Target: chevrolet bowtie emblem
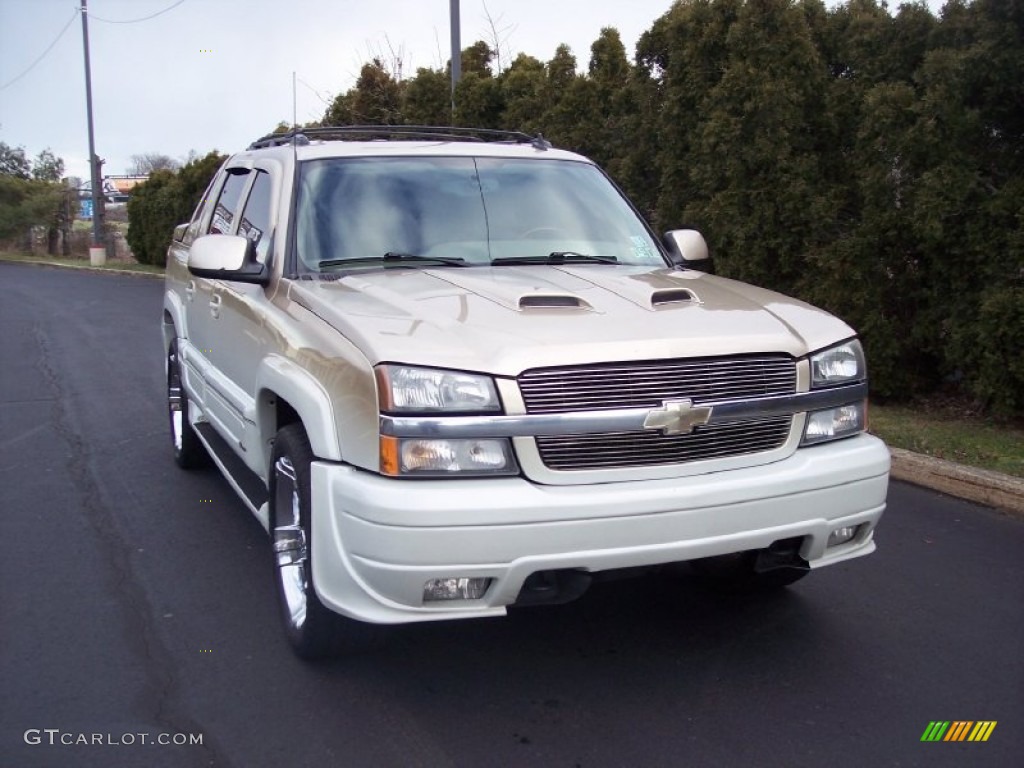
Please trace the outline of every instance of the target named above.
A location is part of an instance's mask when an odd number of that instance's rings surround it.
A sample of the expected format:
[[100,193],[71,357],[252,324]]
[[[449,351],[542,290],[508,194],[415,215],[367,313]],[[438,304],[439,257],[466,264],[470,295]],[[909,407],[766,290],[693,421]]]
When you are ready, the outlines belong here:
[[661,430],[664,435],[672,435],[689,434],[698,426],[707,424],[712,414],[712,407],[694,406],[690,399],[664,401],[662,408],[650,411],[644,421],[643,428],[652,430],[656,429]]

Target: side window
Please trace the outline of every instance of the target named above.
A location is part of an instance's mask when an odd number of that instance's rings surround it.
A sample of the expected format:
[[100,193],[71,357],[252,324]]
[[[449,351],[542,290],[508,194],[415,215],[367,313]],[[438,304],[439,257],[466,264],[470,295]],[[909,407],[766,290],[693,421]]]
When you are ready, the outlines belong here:
[[249,169],[244,169],[228,170],[228,176],[217,200],[209,231],[210,234],[230,234],[232,225],[241,194],[249,178]]
[[257,171],[250,193],[244,207],[238,229],[237,234],[247,237],[255,246],[256,259],[260,264],[265,263],[269,251],[271,223],[270,218],[270,205],[272,190],[272,183],[270,175],[264,171]]
[[201,226],[205,211],[208,210],[207,202],[216,187],[219,174],[214,174],[206,188],[202,198],[196,207],[190,222],[182,240],[185,245],[190,245],[201,233]]

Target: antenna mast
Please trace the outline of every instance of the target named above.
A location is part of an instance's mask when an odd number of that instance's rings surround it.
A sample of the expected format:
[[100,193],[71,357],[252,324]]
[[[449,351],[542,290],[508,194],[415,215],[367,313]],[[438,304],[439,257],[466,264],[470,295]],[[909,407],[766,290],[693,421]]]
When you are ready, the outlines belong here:
[[296,142],[298,129],[297,120],[296,71],[293,70],[292,77],[293,105],[293,124],[291,134],[291,144],[293,151],[293,165],[294,169],[293,173],[297,174],[298,170]]

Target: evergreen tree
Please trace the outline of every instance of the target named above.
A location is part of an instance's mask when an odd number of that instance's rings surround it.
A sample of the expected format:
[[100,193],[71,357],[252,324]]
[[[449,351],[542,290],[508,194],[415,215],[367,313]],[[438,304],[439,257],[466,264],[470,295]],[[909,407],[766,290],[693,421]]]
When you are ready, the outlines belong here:
[[706,118],[705,101],[726,72],[728,56],[726,38],[742,5],[742,0],[694,0],[677,3],[639,39],[637,54],[638,66],[659,89],[661,101],[656,143],[659,148],[657,162],[660,172],[656,207],[658,225],[664,229],[694,223],[685,218],[687,202],[693,195],[691,175],[699,159],[694,153],[698,129]]
[[452,122],[451,105],[450,74],[438,70],[419,68],[415,77],[407,82],[403,91],[401,109],[405,123],[413,125],[448,125]]
[[615,177],[632,143],[625,132],[629,116],[634,107],[631,101],[632,94],[627,88],[632,70],[618,31],[613,28],[607,27],[602,29],[598,38],[592,45],[587,80],[588,98],[594,105],[586,120],[587,134],[581,145],[586,154],[603,166]]
[[915,138],[923,157],[913,218],[914,233],[923,251],[927,273],[928,312],[918,318],[921,325],[939,336],[945,358],[943,372],[950,377],[966,377],[969,389],[995,410],[1011,412],[1024,410],[1024,377],[1020,361],[1024,354],[1024,325],[1019,307],[1024,291],[1024,168],[1024,90],[1019,77],[1024,62],[1024,8],[1010,0],[978,0],[970,6],[951,4],[916,75],[923,91],[917,104],[918,120]]
[[532,133],[544,131],[543,116],[547,106],[546,97],[546,73],[544,64],[536,58],[520,53],[509,67],[502,73],[501,82],[506,106],[503,121],[505,126],[512,130],[520,130]]
[[401,118],[402,83],[391,74],[380,59],[375,58],[371,62],[364,64],[354,87],[345,93],[336,97],[324,115],[323,124],[328,125],[394,125],[403,122]]
[[492,73],[491,64],[495,54],[485,42],[478,41],[462,52],[462,76],[455,89],[454,125],[487,128],[503,128],[504,96],[500,82]]
[[820,156],[825,149],[822,139],[829,134],[824,99],[825,67],[812,41],[804,15],[786,0],[748,0],[725,35],[725,71],[699,105],[703,119],[696,129],[687,173],[692,195],[685,205],[684,219],[702,228],[716,247],[716,261],[726,275],[792,293],[805,272],[807,258],[823,245],[835,210],[822,179]]
[[586,78],[576,74],[577,60],[567,45],[558,45],[554,56],[546,65],[547,81],[544,89],[546,108],[543,118],[544,134],[558,146],[575,151],[583,151],[587,141],[588,125],[585,118],[596,110],[596,100]]
[[[64,171],[64,162],[49,149],[41,150],[34,163],[29,162],[22,147],[12,148],[0,141],[0,240],[25,237],[32,227],[43,226],[47,227],[48,252],[55,255],[57,251],[58,235],[60,231],[67,233],[69,226],[69,192],[61,182]],[[64,246],[67,251],[68,243],[65,237]]]

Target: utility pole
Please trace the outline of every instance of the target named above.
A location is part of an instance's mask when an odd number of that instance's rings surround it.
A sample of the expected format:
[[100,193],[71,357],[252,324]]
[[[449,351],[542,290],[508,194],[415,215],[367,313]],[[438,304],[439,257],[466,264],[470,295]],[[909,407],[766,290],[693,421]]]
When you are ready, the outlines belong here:
[[95,265],[102,265],[105,261],[104,232],[103,228],[104,208],[104,201],[102,185],[102,161],[95,152],[91,84],[91,75],[89,49],[87,0],[81,0],[84,60],[89,151],[89,161],[91,178],[92,216],[92,240],[90,248],[90,260]]
[[455,102],[455,91],[457,84],[461,78],[461,52],[460,29],[460,0],[450,0],[451,36],[451,98],[452,120],[454,124]]

